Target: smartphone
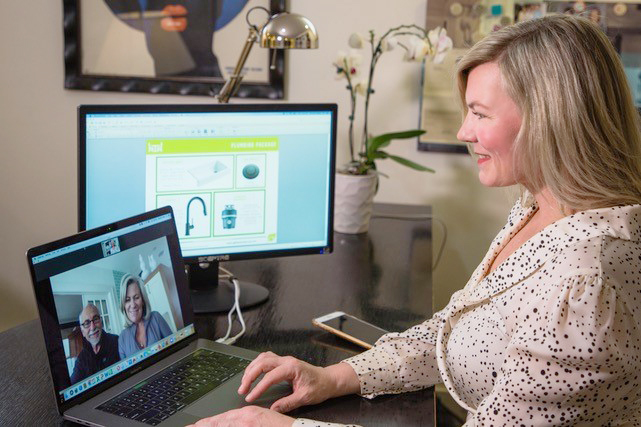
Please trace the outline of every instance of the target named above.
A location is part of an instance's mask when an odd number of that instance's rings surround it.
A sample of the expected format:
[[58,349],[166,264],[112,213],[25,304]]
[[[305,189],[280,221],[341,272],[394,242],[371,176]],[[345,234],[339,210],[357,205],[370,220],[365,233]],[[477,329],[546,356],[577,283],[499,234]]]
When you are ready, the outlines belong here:
[[313,319],[312,322],[315,325],[367,349],[371,348],[379,337],[387,333],[387,331],[355,317],[340,311],[336,311]]

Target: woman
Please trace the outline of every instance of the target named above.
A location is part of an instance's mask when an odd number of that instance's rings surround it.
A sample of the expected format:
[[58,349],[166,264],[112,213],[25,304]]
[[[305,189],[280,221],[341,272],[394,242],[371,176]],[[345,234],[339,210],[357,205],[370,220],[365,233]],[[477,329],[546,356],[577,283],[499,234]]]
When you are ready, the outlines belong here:
[[[239,390],[251,403],[270,385],[284,380],[291,381],[294,393],[274,403],[271,410],[249,407],[200,421],[197,425],[323,425],[306,420],[294,420],[279,413],[351,392],[367,396],[416,390],[442,381],[459,404],[468,410],[466,425],[641,425],[641,163],[641,135],[639,115],[635,109],[620,60],[606,36],[588,19],[559,15],[522,22],[489,35],[470,50],[458,64],[457,79],[465,116],[457,138],[468,143],[477,160],[481,184],[488,186],[521,185],[522,195],[465,288],[455,293],[447,307],[426,322],[401,333],[390,333],[381,338],[373,349],[328,368],[314,367],[300,361],[267,353],[262,354],[247,367]],[[267,373],[250,393],[250,385],[262,373]]]
[[121,310],[125,317],[127,326],[120,334],[118,342],[119,352],[121,360],[134,354],[155,342],[172,334],[170,327],[162,316],[158,312],[152,311],[148,298],[141,281],[139,277],[127,274],[121,280],[120,292]]

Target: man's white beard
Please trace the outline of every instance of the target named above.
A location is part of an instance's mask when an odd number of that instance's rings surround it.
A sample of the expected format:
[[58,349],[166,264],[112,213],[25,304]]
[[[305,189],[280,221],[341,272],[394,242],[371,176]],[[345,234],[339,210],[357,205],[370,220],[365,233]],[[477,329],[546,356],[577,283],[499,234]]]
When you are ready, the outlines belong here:
[[100,340],[101,332],[102,331],[98,330],[92,335],[93,334],[88,334],[87,339],[90,344],[95,348],[98,344]]

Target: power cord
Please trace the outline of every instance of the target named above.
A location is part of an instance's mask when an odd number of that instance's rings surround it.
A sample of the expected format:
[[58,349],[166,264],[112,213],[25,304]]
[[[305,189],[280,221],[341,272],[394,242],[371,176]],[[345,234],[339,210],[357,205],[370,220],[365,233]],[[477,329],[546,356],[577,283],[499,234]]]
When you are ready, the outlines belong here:
[[442,255],[447,239],[447,228],[444,222],[439,218],[432,215],[426,214],[389,214],[373,213],[372,218],[383,218],[387,219],[408,220],[418,221],[431,220],[435,221],[442,227],[443,233],[443,238],[439,247],[436,257],[433,262],[432,270],[436,269],[438,265]]
[[[240,294],[240,287],[237,278],[232,273],[221,266],[219,266],[219,270],[224,274],[219,274],[219,280],[228,280],[234,287],[234,303],[227,316],[228,322],[227,330],[225,336],[216,340],[217,342],[230,345],[236,342],[246,331],[246,325],[241,311],[239,302]],[[241,331],[233,337],[230,337],[233,323],[233,317],[234,311],[241,325]]]

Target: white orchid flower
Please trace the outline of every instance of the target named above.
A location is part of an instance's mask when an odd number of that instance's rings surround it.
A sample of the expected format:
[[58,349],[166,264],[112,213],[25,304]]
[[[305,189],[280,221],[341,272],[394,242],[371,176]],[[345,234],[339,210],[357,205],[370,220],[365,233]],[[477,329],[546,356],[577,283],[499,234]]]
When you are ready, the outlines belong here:
[[453,47],[453,43],[451,39],[447,36],[447,32],[443,27],[438,27],[428,32],[428,39],[432,46],[433,50],[433,57],[432,61],[437,64],[442,63],[446,55]]
[[385,52],[393,50],[398,44],[398,40],[394,37],[393,36],[389,36],[383,39],[382,39],[380,43],[382,52]]
[[365,79],[360,81],[354,86],[355,92],[365,97],[369,88],[369,80]]
[[421,61],[427,56],[432,54],[432,49],[428,41],[424,39],[414,37],[409,40],[409,45],[407,48],[404,59],[407,61]]
[[352,33],[349,38],[348,43],[349,46],[354,49],[359,49],[363,48],[365,42],[365,38],[360,34],[358,33]]
[[362,59],[362,55],[355,51],[350,51],[346,58],[347,67],[349,72],[352,77],[358,75],[361,69]]
[[345,77],[344,72],[349,74],[350,78],[354,77],[358,75],[361,69],[362,57],[358,52],[354,51],[350,51],[348,54],[343,51],[339,51],[336,59],[333,64],[337,69],[337,78],[340,79]]
[[344,66],[347,55],[346,52],[341,50],[337,52],[337,56],[333,63],[334,66],[338,68],[343,68]]

